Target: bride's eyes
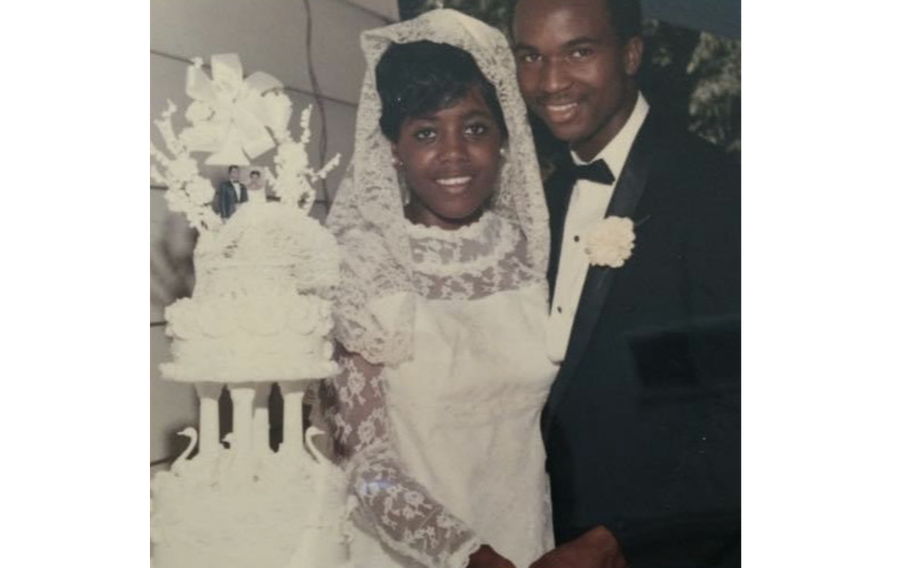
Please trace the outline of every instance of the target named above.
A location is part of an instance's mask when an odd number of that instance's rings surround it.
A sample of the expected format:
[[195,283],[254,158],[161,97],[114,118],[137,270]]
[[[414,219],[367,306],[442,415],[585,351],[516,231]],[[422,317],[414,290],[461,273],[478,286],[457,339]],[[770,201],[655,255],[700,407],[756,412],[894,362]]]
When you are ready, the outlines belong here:
[[418,128],[414,133],[414,137],[418,140],[429,140],[435,137],[436,133],[434,129],[430,128]]
[[[483,122],[476,122],[465,125],[464,132],[467,136],[477,137],[482,136],[490,131],[490,126]],[[414,138],[419,141],[431,141],[437,139],[437,132],[436,128],[424,127],[413,130],[413,134]]]

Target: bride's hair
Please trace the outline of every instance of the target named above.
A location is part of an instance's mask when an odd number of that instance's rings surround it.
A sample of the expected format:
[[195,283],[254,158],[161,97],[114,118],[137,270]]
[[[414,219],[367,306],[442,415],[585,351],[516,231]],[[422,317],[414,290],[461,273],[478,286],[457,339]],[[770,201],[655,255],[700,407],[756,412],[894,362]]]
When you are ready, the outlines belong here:
[[424,41],[392,45],[383,54],[376,67],[376,83],[382,106],[380,127],[385,137],[393,142],[398,140],[401,125],[406,118],[424,116],[456,104],[475,86],[479,87],[481,94],[490,108],[504,139],[509,136],[495,89],[482,73],[470,53],[454,46]]

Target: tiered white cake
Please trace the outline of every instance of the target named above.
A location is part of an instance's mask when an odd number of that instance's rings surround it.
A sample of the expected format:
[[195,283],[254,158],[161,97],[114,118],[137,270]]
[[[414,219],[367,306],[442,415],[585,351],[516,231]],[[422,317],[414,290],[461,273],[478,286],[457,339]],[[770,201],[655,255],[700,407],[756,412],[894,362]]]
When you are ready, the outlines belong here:
[[331,303],[317,294],[331,288],[338,280],[338,248],[331,234],[298,208],[273,202],[242,204],[221,230],[199,241],[194,256],[196,282],[192,298],[181,299],[166,309],[167,333],[173,338],[172,351],[174,362],[161,366],[166,379],[193,382],[210,381],[235,384],[250,381],[280,381],[324,378],[335,374],[338,368],[332,360],[333,348],[329,336],[332,328]]
[[[311,427],[304,441],[303,396],[307,382],[334,375],[338,369],[332,358],[330,302],[325,298],[338,280],[338,248],[331,234],[307,214],[316,194],[310,184],[337,164],[337,157],[319,172],[309,167],[306,151],[309,111],[301,113],[302,138],[294,140],[287,129],[292,105],[275,79],[259,72],[245,79],[237,56],[213,56],[211,81],[198,61],[188,70],[187,91],[194,101],[185,114],[192,125],[177,135],[171,126],[172,103],[157,124],[171,155],[152,147],[152,178],[168,186],[166,197],[171,209],[183,213],[200,234],[194,255],[196,283],[192,298],[179,300],[166,309],[167,333],[172,339],[173,361],[162,365],[162,374],[169,380],[194,383],[200,400],[200,427],[183,430],[191,443],[168,471],[157,473],[152,482],[152,561],[157,568],[306,568],[339,566],[345,563],[347,514],[344,473],[317,451],[312,439],[320,433]],[[212,211],[213,184],[201,176],[192,152],[204,152],[209,165],[242,165],[276,147],[276,173],[261,167],[278,201],[265,203],[242,203],[226,222]],[[277,453],[269,447],[268,395],[272,384],[278,382],[283,399],[283,440]],[[233,429],[223,443],[219,438],[218,398],[227,386],[233,405]]]

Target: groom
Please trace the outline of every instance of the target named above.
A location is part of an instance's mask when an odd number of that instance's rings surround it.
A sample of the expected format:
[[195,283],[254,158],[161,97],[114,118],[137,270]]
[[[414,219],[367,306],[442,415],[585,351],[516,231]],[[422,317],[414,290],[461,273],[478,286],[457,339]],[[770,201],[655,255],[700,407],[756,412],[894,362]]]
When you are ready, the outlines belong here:
[[238,165],[230,165],[228,171],[229,175],[229,179],[221,183],[216,191],[215,202],[216,211],[220,214],[221,218],[226,220],[232,216],[240,203],[244,203],[248,201],[248,195],[246,186],[240,182],[240,170]]
[[[641,10],[637,0],[518,0],[511,21],[519,84],[528,106],[558,140],[568,143],[546,185],[552,232],[550,279],[552,299],[546,339],[551,358],[562,362],[544,413],[543,428],[548,454],[557,548],[537,561],[532,568],[671,568],[739,566],[740,452],[740,167],[709,145],[669,123],[640,94],[635,78],[642,59]],[[634,225],[634,247],[628,255],[629,226]]]

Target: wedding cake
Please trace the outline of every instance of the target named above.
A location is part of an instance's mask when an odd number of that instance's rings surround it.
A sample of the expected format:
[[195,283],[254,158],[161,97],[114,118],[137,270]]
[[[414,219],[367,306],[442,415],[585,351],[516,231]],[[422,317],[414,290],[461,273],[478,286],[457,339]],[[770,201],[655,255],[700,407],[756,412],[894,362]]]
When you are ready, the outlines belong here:
[[[152,482],[152,563],[158,568],[301,568],[342,566],[346,561],[347,509],[344,474],[318,451],[314,439],[322,433],[312,427],[303,435],[303,395],[308,383],[338,373],[332,358],[330,289],[338,282],[338,248],[331,234],[307,214],[316,194],[311,185],[338,164],[337,156],[318,172],[309,166],[306,148],[309,137],[309,108],[301,112],[302,135],[295,140],[288,128],[293,108],[279,81],[261,72],[245,77],[237,55],[219,55],[212,58],[210,79],[198,58],[187,72],[187,92],[192,101],[185,113],[189,126],[176,134],[171,119],[177,108],[172,102],[156,123],[169,153],[152,146],[152,179],[168,187],[165,197],[171,210],[184,214],[199,236],[194,254],[196,281],[192,297],[179,300],[166,309],[167,333],[172,339],[173,360],[160,366],[165,379],[193,383],[200,398],[200,427],[181,431],[191,442],[169,470],[156,474]],[[206,155],[205,166],[244,166],[273,149],[276,171],[259,167],[277,200],[263,203],[239,203],[230,216],[219,215],[211,206],[217,189],[200,172],[200,165],[191,153]],[[283,439],[277,452],[270,449],[268,396],[273,383],[278,383],[283,400]],[[220,440],[218,399],[227,387],[232,404],[233,428],[225,439]]]

